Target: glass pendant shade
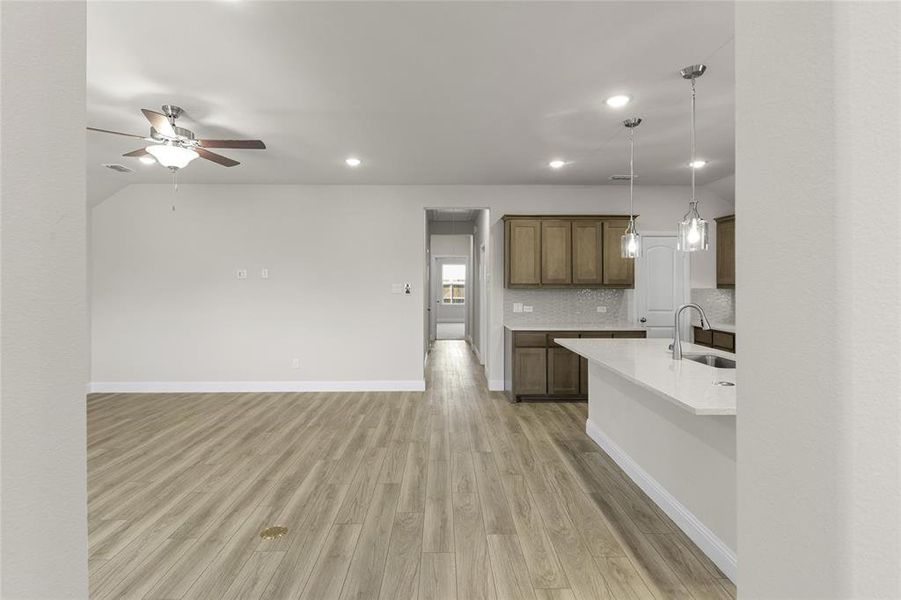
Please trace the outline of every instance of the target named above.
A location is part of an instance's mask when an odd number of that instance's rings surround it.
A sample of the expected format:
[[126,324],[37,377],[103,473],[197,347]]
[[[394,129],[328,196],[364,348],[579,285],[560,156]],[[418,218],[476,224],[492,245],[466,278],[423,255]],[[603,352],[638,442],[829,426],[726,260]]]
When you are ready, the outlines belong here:
[[169,168],[181,169],[188,165],[190,162],[199,157],[198,153],[192,150],[178,146],[167,144],[159,144],[146,147],[146,151],[150,154],[162,165]]
[[631,221],[625,233],[621,238],[621,258],[637,258],[641,256],[641,238],[634,226],[634,221]]
[[691,81],[691,124],[690,151],[691,193],[688,212],[684,215],[678,226],[679,235],[677,245],[678,249],[685,252],[706,251],[708,247],[708,224],[700,215],[698,211],[698,200],[696,196],[696,182],[695,174],[697,161],[696,159],[696,79],[706,72],[707,67],[703,63],[686,67],[680,71],[682,77]]
[[691,202],[689,211],[684,216],[679,226],[678,249],[685,252],[703,251],[708,249],[708,223],[699,214],[697,208],[697,202]]

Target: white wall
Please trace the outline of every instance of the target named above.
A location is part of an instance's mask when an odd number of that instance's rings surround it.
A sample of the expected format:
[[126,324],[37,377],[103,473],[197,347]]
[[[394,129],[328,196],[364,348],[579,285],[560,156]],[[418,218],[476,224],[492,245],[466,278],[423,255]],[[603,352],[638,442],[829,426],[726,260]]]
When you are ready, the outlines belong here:
[[489,300],[488,295],[488,282],[487,273],[490,266],[490,257],[488,253],[490,218],[488,209],[481,209],[478,214],[474,228],[472,272],[474,284],[472,311],[471,334],[472,344],[481,363],[485,365],[485,358],[483,350],[487,342]]
[[88,374],[86,271],[85,116],[85,3],[74,2],[0,2],[0,73],[2,77],[0,164],[0,288],[0,483],[0,597],[12,599],[75,599],[88,597],[87,560],[85,390]]
[[442,256],[469,256],[471,250],[472,238],[471,234],[433,234],[431,236],[431,251],[433,257]]
[[739,595],[749,599],[901,598],[901,281],[901,174],[901,6],[897,3],[738,3],[736,7],[736,122],[737,277],[742,299],[736,304],[742,339],[738,345]]
[[[620,186],[370,186],[180,185],[176,212],[170,210],[174,195],[171,184],[129,186],[93,209],[92,381],[118,383],[105,389],[126,389],[122,382],[349,381],[422,382],[423,230],[423,209],[430,206],[491,208],[489,293],[491,297],[487,351],[490,384],[502,388],[503,215],[517,213],[623,213],[627,208],[626,189]],[[636,195],[641,226],[648,230],[672,229],[685,210],[687,194],[685,187],[645,187]],[[732,213],[732,205],[702,191],[702,212],[709,217]],[[697,278],[713,280],[713,251],[697,260]],[[391,283],[413,282],[413,296],[391,295]],[[238,282],[233,274],[237,268],[249,269],[250,279]],[[270,268],[271,280],[261,280],[257,274],[262,267]],[[301,358],[301,369],[290,368],[293,357]]]

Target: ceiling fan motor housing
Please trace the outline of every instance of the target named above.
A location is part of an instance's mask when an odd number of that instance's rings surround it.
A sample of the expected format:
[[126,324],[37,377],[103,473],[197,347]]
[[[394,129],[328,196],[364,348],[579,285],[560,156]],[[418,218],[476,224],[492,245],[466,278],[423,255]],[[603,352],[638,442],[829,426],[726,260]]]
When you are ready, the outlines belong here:
[[[195,140],[195,134],[190,130],[173,125],[173,129],[178,137],[180,141],[191,141]],[[170,139],[159,133],[155,128],[151,127],[151,137],[156,140],[163,142]]]

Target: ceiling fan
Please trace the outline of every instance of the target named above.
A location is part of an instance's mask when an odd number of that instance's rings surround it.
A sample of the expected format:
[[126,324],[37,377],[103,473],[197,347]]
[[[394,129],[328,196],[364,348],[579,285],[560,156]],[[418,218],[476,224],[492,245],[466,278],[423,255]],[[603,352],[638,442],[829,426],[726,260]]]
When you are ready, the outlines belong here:
[[175,125],[176,119],[183,113],[183,109],[177,106],[168,104],[162,106],[162,113],[142,108],[142,112],[151,125],[150,136],[136,135],[91,127],[87,130],[143,139],[151,144],[146,147],[124,154],[125,157],[135,157],[147,162],[156,162],[174,172],[186,166],[193,160],[199,157],[227,167],[237,166],[239,162],[208,150],[208,148],[265,149],[265,144],[259,140],[233,140],[197,139],[192,131]]

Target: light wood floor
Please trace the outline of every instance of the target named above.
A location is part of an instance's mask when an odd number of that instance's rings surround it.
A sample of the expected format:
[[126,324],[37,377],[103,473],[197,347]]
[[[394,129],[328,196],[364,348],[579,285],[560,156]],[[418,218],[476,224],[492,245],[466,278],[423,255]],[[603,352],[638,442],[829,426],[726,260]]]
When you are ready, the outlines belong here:
[[[735,588],[584,433],[586,403],[509,403],[501,394],[489,392],[464,341],[437,342],[431,358],[428,393],[308,393],[153,395],[93,395],[88,399],[91,598],[219,599],[514,599],[561,600],[600,598],[735,598]],[[289,534],[277,540],[261,540],[259,532],[270,525],[285,525]]]

